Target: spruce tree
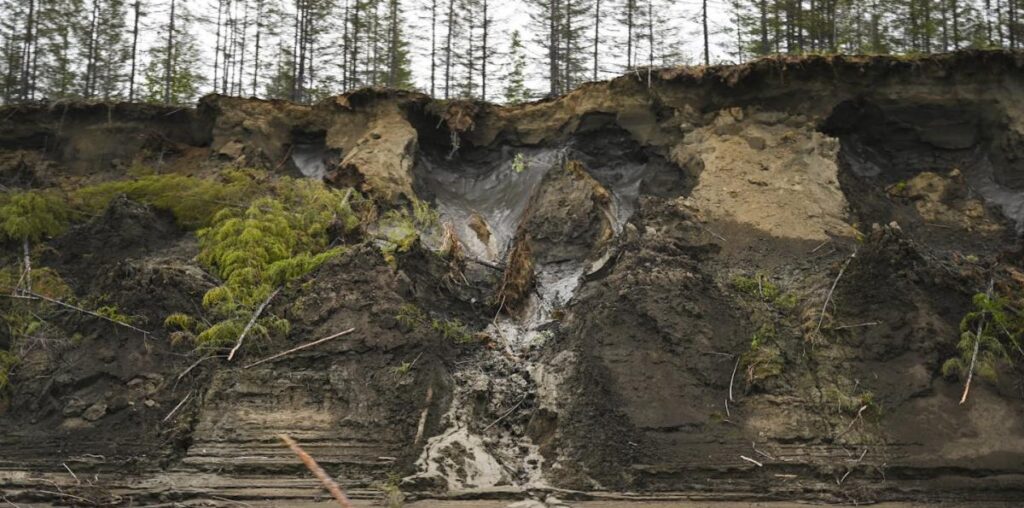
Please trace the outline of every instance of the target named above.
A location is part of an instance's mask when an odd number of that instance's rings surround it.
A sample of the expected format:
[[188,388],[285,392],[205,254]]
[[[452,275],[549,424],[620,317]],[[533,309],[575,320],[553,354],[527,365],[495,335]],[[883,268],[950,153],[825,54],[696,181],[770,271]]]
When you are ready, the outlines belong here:
[[504,99],[506,103],[515,104],[529,100],[530,93],[526,86],[526,77],[527,61],[523,45],[519,31],[512,31],[509,49],[507,55],[508,60],[507,67],[508,71],[505,75],[505,80]]

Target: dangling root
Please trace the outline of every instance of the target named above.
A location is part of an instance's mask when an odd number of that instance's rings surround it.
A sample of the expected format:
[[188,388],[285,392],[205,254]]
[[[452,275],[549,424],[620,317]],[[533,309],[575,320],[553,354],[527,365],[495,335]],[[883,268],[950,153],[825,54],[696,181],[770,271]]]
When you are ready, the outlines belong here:
[[516,240],[510,254],[500,287],[495,300],[502,303],[503,309],[510,312],[517,311],[532,289],[535,283],[534,274],[535,263],[532,256],[532,249],[528,235],[520,235]]

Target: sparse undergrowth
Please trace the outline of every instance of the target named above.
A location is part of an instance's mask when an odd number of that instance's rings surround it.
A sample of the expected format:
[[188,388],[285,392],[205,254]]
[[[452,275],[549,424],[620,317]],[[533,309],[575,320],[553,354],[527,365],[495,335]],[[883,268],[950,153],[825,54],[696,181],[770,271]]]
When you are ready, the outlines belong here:
[[463,344],[471,343],[477,341],[473,334],[459,319],[447,319],[433,318],[421,309],[413,304],[404,304],[399,309],[395,319],[402,325],[412,330],[427,327],[440,335],[445,339],[456,343]]
[[997,383],[999,366],[1011,366],[1015,356],[1020,360],[1024,360],[1024,351],[1021,338],[1024,333],[1024,317],[1018,309],[1021,307],[1010,299],[997,294],[977,293],[972,298],[973,309],[962,318],[960,324],[960,339],[957,344],[958,355],[945,361],[941,368],[943,376],[967,379],[973,373],[991,383]]
[[408,252],[419,239],[421,235],[429,232],[438,226],[439,220],[438,214],[426,201],[414,200],[408,208],[399,208],[387,211],[380,219],[377,225],[378,239],[382,253],[389,264],[395,265],[396,261],[395,254]]
[[780,328],[786,328],[785,324],[792,318],[792,314],[798,305],[799,301],[795,294],[785,292],[765,274],[757,273],[752,277],[737,275],[730,280],[730,284],[738,293],[759,303],[751,308],[751,321],[759,327],[752,335],[749,348],[741,357],[741,362],[745,369],[748,385],[755,386],[782,374],[784,366],[781,333]]

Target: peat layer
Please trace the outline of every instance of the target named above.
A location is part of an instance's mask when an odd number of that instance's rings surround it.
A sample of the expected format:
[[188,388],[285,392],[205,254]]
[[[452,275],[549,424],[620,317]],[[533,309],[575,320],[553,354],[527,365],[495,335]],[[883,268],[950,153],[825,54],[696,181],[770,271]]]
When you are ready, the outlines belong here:
[[[202,254],[203,244],[170,202],[124,193],[91,213],[73,213],[64,230],[33,240],[30,252],[37,286],[45,273],[67,287],[62,300],[125,318],[148,334],[43,300],[4,300],[0,348],[13,358],[0,404],[0,484],[9,500],[127,504],[133,500],[290,498],[314,495],[317,486],[275,435],[287,432],[357,497],[402,491],[411,496],[519,496],[524,492],[644,492],[651,495],[870,501],[889,499],[1019,499],[1024,493],[1024,354],[1005,337],[1006,357],[981,363],[965,404],[959,405],[966,375],[942,370],[948,359],[960,357],[961,320],[977,309],[972,297],[987,290],[1019,303],[1024,273],[1019,241],[1024,219],[1024,55],[1002,52],[971,52],[924,58],[822,57],[767,59],[739,66],[670,69],[586,85],[558,99],[507,107],[384,90],[362,90],[311,106],[208,95],[193,110],[130,104],[33,104],[0,108],[0,184],[6,196],[47,188],[71,197],[77,189],[154,174],[216,179],[232,168],[257,168],[255,180],[307,179],[360,196],[359,227],[323,231],[340,252],[281,285],[265,311],[290,323],[287,333],[257,335],[227,361],[234,337],[212,348],[176,338],[165,318],[176,312],[211,321],[203,296],[223,282]],[[24,243],[12,237],[3,246],[1,261],[20,287]],[[352,333],[257,366],[255,360],[351,328]],[[12,311],[39,326],[17,328]]]

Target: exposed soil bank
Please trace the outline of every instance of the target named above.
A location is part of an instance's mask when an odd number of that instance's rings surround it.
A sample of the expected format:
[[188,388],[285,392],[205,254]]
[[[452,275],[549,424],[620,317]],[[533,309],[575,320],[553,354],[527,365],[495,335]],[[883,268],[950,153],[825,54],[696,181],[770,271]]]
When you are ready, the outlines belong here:
[[[425,227],[410,249],[388,260],[371,238],[335,238],[350,248],[274,301],[270,310],[293,323],[288,340],[247,345],[241,363],[214,358],[189,369],[198,357],[169,341],[160,323],[171,312],[193,312],[216,279],[198,265],[196,240],[163,211],[123,198],[40,247],[39,264],[57,271],[77,297],[110,300],[152,334],[144,337],[68,310],[53,322],[53,341],[26,353],[0,406],[0,483],[17,503],[53,502],[191,502],[218,498],[292,504],[312,492],[305,470],[273,436],[288,432],[346,486],[369,497],[382,482],[419,496],[518,500],[531,491],[678,493],[731,500],[706,506],[746,506],[742,500],[1007,502],[1024,497],[1024,392],[1018,351],[993,384],[976,378],[968,403],[959,405],[963,381],[941,375],[941,364],[958,353],[959,323],[991,279],[1001,294],[1019,299],[1024,270],[1018,239],[1024,223],[1024,55],[1004,52],[968,52],[917,59],[858,57],[765,59],[742,66],[667,70],[590,84],[557,99],[511,107],[433,99],[414,93],[366,90],[311,105],[209,96],[193,110],[134,105],[38,105],[0,108],[0,183],[11,192],[125,178],[144,165],[161,173],[212,175],[234,166],[251,166],[360,189],[384,210],[429,203],[440,215],[440,227]],[[352,335],[251,369],[240,365],[350,327]],[[17,267],[21,245],[2,249],[3,265]],[[15,348],[25,340],[2,330],[0,348]],[[445,256],[454,237],[465,255],[457,263]],[[455,322],[464,324],[471,341],[452,340]],[[611,506],[625,501],[590,500],[574,506]],[[410,506],[462,506],[426,500]],[[635,506],[671,506],[650,499]]]

